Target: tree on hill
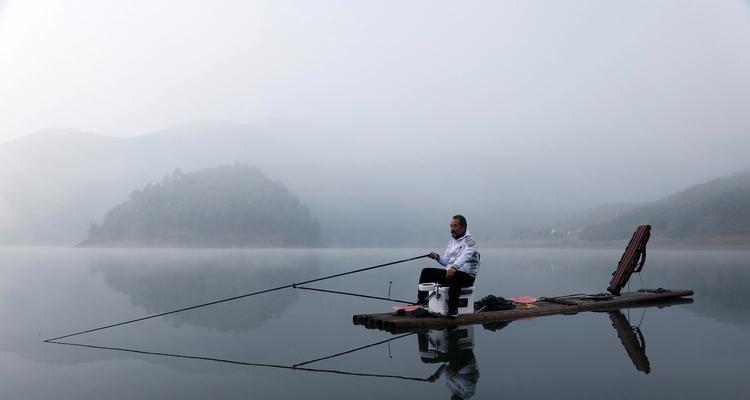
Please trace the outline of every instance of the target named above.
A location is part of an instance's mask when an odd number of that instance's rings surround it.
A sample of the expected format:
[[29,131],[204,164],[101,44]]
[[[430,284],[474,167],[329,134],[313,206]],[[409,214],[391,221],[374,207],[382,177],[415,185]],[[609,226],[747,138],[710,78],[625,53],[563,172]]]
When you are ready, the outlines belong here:
[[312,247],[321,245],[319,224],[310,214],[309,209],[280,182],[269,179],[256,168],[236,164],[206,169],[186,174],[178,169],[164,177],[161,182],[147,185],[144,189],[132,192],[129,200],[108,211],[102,224],[92,224],[89,230],[89,238],[81,245],[88,246],[130,245],[157,246],[270,247],[294,246],[299,247]]
[[750,173],[739,173],[697,185],[663,199],[632,210],[610,221],[590,226],[584,229],[581,235],[582,239],[593,240],[628,239],[637,225],[644,224],[651,224],[660,237],[672,239],[689,239],[750,235]]

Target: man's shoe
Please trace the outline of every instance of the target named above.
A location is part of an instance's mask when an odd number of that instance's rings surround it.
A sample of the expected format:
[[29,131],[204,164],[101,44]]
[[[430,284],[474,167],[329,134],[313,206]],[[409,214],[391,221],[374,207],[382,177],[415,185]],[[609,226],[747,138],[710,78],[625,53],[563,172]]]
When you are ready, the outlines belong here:
[[454,319],[459,316],[457,308],[452,310],[449,310],[447,316],[450,319]]

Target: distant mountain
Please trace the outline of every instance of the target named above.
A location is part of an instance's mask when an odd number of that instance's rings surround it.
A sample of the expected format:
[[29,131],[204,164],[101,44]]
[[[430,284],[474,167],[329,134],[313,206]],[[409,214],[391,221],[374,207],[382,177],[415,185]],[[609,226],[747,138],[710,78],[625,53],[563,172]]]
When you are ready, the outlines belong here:
[[167,176],[159,183],[149,184],[142,190],[137,190],[132,193],[129,200],[109,210],[102,224],[92,224],[89,230],[89,238],[81,245],[91,246],[263,247],[313,247],[321,245],[319,223],[311,217],[309,209],[279,182],[268,179],[257,169],[238,164],[202,170],[186,174],[178,170]]
[[578,239],[582,231],[591,226],[601,224],[612,220],[644,204],[645,203],[623,202],[618,203],[603,204],[581,212],[572,214],[541,230],[530,230],[520,235],[518,239],[560,240],[573,240]]
[[[127,197],[132,190],[158,180],[175,169],[194,170],[213,167],[237,161],[262,167],[287,183],[292,180],[294,166],[280,169],[279,150],[293,151],[289,144],[295,140],[288,126],[282,123],[272,123],[251,125],[228,123],[201,122],[181,125],[151,134],[128,138],[118,138],[71,130],[45,131],[0,144],[0,244],[71,245],[85,240],[89,224],[93,221],[101,221],[107,211]],[[319,153],[309,147],[307,154],[314,156]],[[300,163],[305,164],[306,160],[298,157]]]
[[644,224],[651,224],[654,233],[660,238],[679,240],[693,240],[750,237],[750,170],[744,170],[738,173],[697,185],[657,201],[635,208],[609,220],[588,226],[581,231],[580,238],[586,240],[609,240],[629,238],[637,225]]
[[475,173],[467,174],[465,168],[447,168],[440,157],[398,153],[407,151],[390,143],[364,143],[355,132],[343,132],[281,120],[249,124],[201,122],[185,124],[141,136],[118,138],[71,130],[42,132],[0,144],[0,245],[74,245],[86,239],[91,221],[102,221],[107,211],[128,197],[132,190],[159,180],[176,169],[191,171],[239,162],[260,168],[266,175],[280,180],[313,210],[320,223],[324,242],[334,246],[409,246],[425,243],[443,243],[447,235],[445,218],[460,211],[468,215],[472,229],[488,240],[493,232],[505,232],[510,225],[529,221],[536,211],[510,213],[490,196],[463,197],[451,196],[436,198],[444,182],[473,179],[474,188],[484,184],[485,179]]
[[[91,221],[103,221],[107,211],[128,197],[134,188],[142,188],[177,169],[193,171],[237,162],[258,167],[268,176],[278,179],[315,212],[315,217],[320,221],[322,238],[329,246],[440,246],[447,236],[445,219],[456,213],[468,215],[470,228],[485,245],[500,243],[510,238],[546,237],[555,228],[555,235],[571,232],[574,238],[586,228],[622,214],[629,205],[605,207],[569,217],[542,230],[545,225],[574,209],[572,204],[590,205],[615,194],[588,196],[581,190],[574,193],[556,174],[535,165],[521,171],[494,163],[494,158],[475,157],[474,152],[463,152],[456,158],[452,147],[439,140],[426,140],[416,152],[413,144],[404,147],[400,141],[354,131],[339,131],[281,120],[250,124],[211,122],[191,123],[136,137],[118,138],[77,131],[47,131],[0,144],[0,245],[74,245],[85,240]],[[528,176],[541,177],[530,182]]]

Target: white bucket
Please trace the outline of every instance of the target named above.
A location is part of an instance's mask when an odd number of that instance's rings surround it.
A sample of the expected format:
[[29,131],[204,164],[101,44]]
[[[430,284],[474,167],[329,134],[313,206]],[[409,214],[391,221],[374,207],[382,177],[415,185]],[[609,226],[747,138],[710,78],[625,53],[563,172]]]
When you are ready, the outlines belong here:
[[[419,291],[428,291],[428,304],[427,308],[430,312],[443,315],[447,315],[448,311],[448,286],[440,286],[435,283],[423,283],[419,285]],[[459,315],[464,314],[470,314],[474,312],[473,306],[474,300],[474,286],[461,289],[462,293],[459,297],[459,304],[458,311]]]
[[450,350],[450,335],[454,335],[455,344],[459,350],[473,349],[474,345],[474,341],[473,326],[469,325],[460,327],[456,329],[449,330],[445,329],[439,330],[429,330],[423,334],[427,340],[427,349],[420,349],[420,356],[425,359],[437,359],[440,354],[449,354]]

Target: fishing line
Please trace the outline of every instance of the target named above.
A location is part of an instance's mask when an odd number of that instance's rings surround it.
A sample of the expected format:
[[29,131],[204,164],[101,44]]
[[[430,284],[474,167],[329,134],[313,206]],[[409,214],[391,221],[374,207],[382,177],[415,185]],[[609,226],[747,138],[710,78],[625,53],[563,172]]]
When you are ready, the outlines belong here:
[[297,368],[301,366],[324,360],[333,358],[352,353],[357,351],[376,346],[381,344],[386,343],[390,344],[390,342],[396,340],[415,334],[417,332],[411,332],[405,334],[374,343],[362,346],[349,350],[341,352],[336,354],[323,357],[300,363],[294,364],[292,368]]
[[645,315],[647,308],[648,307],[644,307],[642,315],[638,324],[637,326],[639,329],[641,325],[645,316]]
[[646,286],[643,279],[640,270],[638,273],[638,276],[640,280],[642,288],[646,289]]
[[133,323],[159,317],[199,308],[226,302],[289,288],[293,288],[299,285],[312,283],[343,276],[366,271],[393,265],[423,258],[429,257],[429,254],[423,255],[387,263],[345,272],[322,277],[298,283],[294,283],[277,287],[240,295],[174,310],[153,315],[116,323],[82,331],[65,335],[43,341],[50,342],[83,334],[102,330]]
[[416,381],[428,381],[424,378],[421,378],[384,374],[363,373],[328,369],[319,369],[276,364],[256,363],[200,356],[194,356],[170,353],[155,352],[124,348],[101,346],[68,342],[63,342],[47,340],[48,343],[62,345],[87,348],[109,350],[148,355],[177,358],[210,361],[229,364],[247,366],[282,369],[309,372],[318,372],[343,375],[398,379]]
[[414,305],[419,304],[414,302],[410,301],[401,300],[376,296],[367,295],[355,293],[339,291],[324,289],[317,288],[307,287],[297,285],[293,287],[296,289],[306,290],[336,294],[367,298],[394,302],[407,304]]

